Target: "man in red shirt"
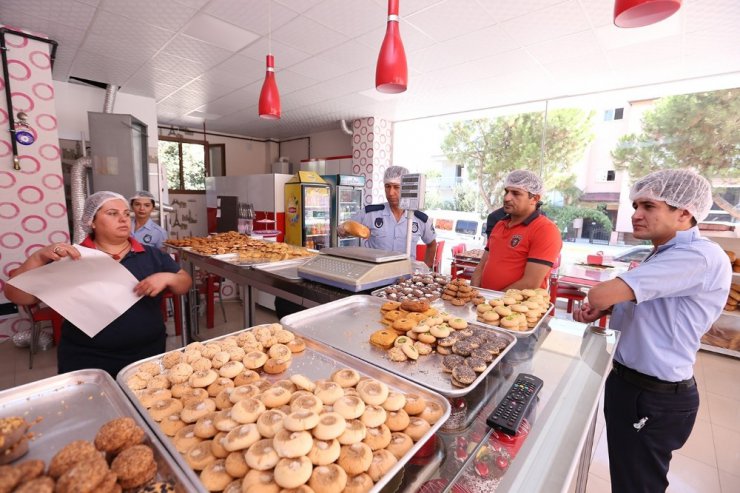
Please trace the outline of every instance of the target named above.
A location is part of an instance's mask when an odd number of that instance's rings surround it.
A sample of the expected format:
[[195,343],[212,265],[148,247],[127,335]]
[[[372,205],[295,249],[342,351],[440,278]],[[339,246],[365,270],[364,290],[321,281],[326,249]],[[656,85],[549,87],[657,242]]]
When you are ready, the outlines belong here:
[[507,216],[496,224],[489,237],[486,250],[472,277],[472,285],[501,292],[509,289],[546,288],[548,275],[559,255],[562,247],[561,233],[556,225],[538,210],[538,203],[543,193],[543,182],[536,174],[526,170],[514,170],[507,176],[504,186],[505,191],[503,208]]

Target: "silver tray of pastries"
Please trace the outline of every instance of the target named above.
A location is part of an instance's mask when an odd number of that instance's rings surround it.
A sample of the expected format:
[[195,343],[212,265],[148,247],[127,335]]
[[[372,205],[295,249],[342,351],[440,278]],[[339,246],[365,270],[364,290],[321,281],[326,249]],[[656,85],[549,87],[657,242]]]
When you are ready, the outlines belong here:
[[[293,488],[306,483],[316,491],[342,490],[349,481],[371,486],[369,491],[379,492],[435,433],[449,416],[451,406],[442,396],[332,348],[308,339],[290,338],[279,324],[266,324],[200,343],[189,344],[183,351],[173,351],[132,364],[122,370],[116,377],[126,393],[165,444],[196,487],[193,491],[246,491],[250,485],[256,484],[271,488]],[[164,393],[157,389],[166,379],[171,385]],[[141,374],[158,370],[162,372],[152,378]],[[281,353],[286,345],[291,349],[289,357]],[[218,377],[213,381],[211,371],[218,371]],[[160,381],[149,387],[153,378]]]
[[[43,482],[53,485],[51,477],[55,478],[57,491],[61,491],[76,484],[64,486],[75,474],[75,462],[83,457],[99,464],[86,473],[86,481],[96,481],[96,491],[109,491],[102,486],[108,481],[116,482],[126,489],[152,485],[163,489],[166,482],[170,489],[160,491],[193,492],[193,483],[154,432],[129,401],[114,380],[103,370],[86,369],[50,377],[0,392],[0,418],[21,417],[31,424],[28,434],[32,437],[26,443],[28,451],[9,464],[15,466],[32,461],[43,461],[43,471],[37,468],[37,483],[27,483],[30,491],[45,491]],[[102,426],[116,419],[123,428],[107,427],[108,431],[120,437],[127,431],[136,430],[136,435],[131,434],[131,442],[124,445],[140,444],[130,453],[119,452],[123,445],[96,438]],[[99,465],[104,450],[115,454],[109,467],[114,472],[127,461],[135,460],[142,470],[130,477],[121,474],[117,477]],[[13,474],[6,470],[3,474],[7,480]],[[131,418],[124,420],[117,419],[123,417]],[[113,444],[117,450],[110,449]],[[87,467],[90,463],[79,466]]]
[[[482,382],[488,374],[516,342],[516,338],[508,333],[466,321],[461,318],[444,322],[437,311],[427,314],[417,313],[418,317],[411,318],[401,310],[384,310],[391,301],[373,296],[355,295],[286,316],[280,321],[287,327],[303,336],[338,349],[450,398],[465,396]],[[426,337],[433,332],[441,336],[419,341],[415,340],[410,341],[420,354],[415,358],[404,360],[399,351],[404,351],[399,337],[403,336],[406,329],[406,339],[413,338],[415,332]],[[456,373],[452,371],[452,366],[467,366],[467,358],[488,341],[493,347],[483,364],[476,356],[474,374],[461,367]],[[433,330],[421,329],[423,323],[447,326]],[[491,339],[482,342],[462,341],[472,336]],[[463,358],[448,357],[450,353],[455,353]],[[457,339],[468,344],[456,345]],[[452,382],[455,376],[461,377],[457,382]],[[409,354],[413,355],[413,350],[407,348]],[[420,349],[429,346],[429,351]]]
[[442,294],[446,285],[450,280],[449,276],[443,275],[436,273],[428,273],[426,274],[416,274],[408,278],[400,279],[392,285],[377,289],[371,292],[371,295],[395,301],[413,300],[426,299],[431,302],[439,298]]

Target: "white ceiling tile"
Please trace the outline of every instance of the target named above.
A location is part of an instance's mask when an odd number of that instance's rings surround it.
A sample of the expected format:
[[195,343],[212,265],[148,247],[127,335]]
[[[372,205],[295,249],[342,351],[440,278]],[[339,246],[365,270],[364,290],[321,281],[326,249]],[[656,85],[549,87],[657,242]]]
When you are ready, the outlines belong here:
[[602,52],[597,39],[592,30],[588,30],[545,42],[531,45],[526,50],[537,60],[542,64],[558,61],[573,59],[579,59],[586,56]]
[[606,54],[612,62],[612,66],[616,69],[623,70],[642,70],[643,68],[668,59],[679,59],[681,55],[681,35],[667,38],[654,40],[636,45],[631,45],[607,51]]
[[319,53],[346,41],[348,37],[325,27],[310,19],[303,17],[297,17],[285,25],[278,29],[273,31],[272,38],[283,43],[311,54]]
[[267,35],[270,22],[268,12],[271,17],[272,32],[286,24],[298,15],[295,11],[275,2],[270,3],[263,0],[212,0],[203,10],[209,14],[253,32],[262,35]]
[[[198,110],[216,114],[227,115],[237,112],[254,104],[255,95],[250,91],[244,91],[240,90],[213,101],[209,102],[198,108]],[[259,92],[255,97],[259,98]]]
[[342,67],[342,72],[352,71],[364,66],[376,64],[378,55],[378,48],[372,48],[352,40],[323,52],[316,56],[319,58],[330,62]]
[[695,31],[710,30],[737,31],[740,24],[740,2],[728,2],[725,0],[701,0],[692,2],[682,6],[678,13],[686,17],[685,26],[685,31],[688,33]]
[[587,0],[581,1],[581,5],[587,16],[590,21],[591,26],[595,28],[608,25],[613,25],[614,2],[610,0],[604,0],[594,1]]
[[15,15],[7,15],[7,12],[31,12],[33,16],[56,23],[77,28],[84,28],[89,24],[95,12],[95,7],[88,4],[70,0],[63,1],[53,0],[35,0],[30,3],[26,0],[2,0],[2,22],[10,24]]
[[264,77],[264,67],[262,67],[255,69],[244,67],[244,70],[240,73],[229,72],[218,69],[212,69],[201,75],[200,78],[205,81],[212,81],[222,86],[227,87],[233,90],[247,85]]
[[164,52],[194,61],[207,69],[219,64],[234,53],[195,39],[185,35],[179,34],[164,48]]
[[557,38],[585,30],[590,27],[588,20],[576,0],[571,0],[561,4],[535,12],[530,15],[516,18],[502,23],[506,31],[519,43],[524,46]]
[[217,70],[241,76],[242,78],[251,79],[244,83],[250,82],[260,77],[264,74],[266,66],[265,61],[242,55],[243,54],[235,54],[218,65],[214,67]]
[[196,9],[188,7],[171,0],[128,0],[124,1],[116,0],[102,0],[100,8],[106,11],[122,15],[141,23],[143,22],[169,30],[176,31],[183,27],[195,13]]
[[[402,19],[400,26],[400,32],[405,52],[408,55],[418,50],[426,48],[436,43],[434,39],[421,31],[414,26],[406,22]],[[357,37],[355,40],[379,52],[386,33],[386,28],[382,27],[365,34]]]
[[275,2],[284,6],[296,12],[302,13],[308,10],[325,0],[275,0]]
[[637,46],[657,40],[680,35],[682,31],[682,23],[680,18],[675,15],[659,23],[637,29],[629,29],[619,28],[611,24],[603,26],[593,29],[601,45],[608,50],[629,46]]
[[199,13],[185,26],[182,32],[196,39],[203,41],[232,52],[237,52],[252,43],[260,37],[258,34],[234,25],[210,15],[203,13]]
[[338,64],[317,57],[313,57],[290,67],[290,70],[295,73],[305,76],[311,77],[317,80],[327,80],[338,76],[344,73],[343,67]]
[[288,69],[279,71],[275,74],[278,87],[280,94],[282,95],[286,94],[309,87],[319,82],[318,79],[292,72],[292,69]]
[[132,81],[137,81],[141,79],[150,79],[159,83],[171,85],[179,88],[190,83],[195,78],[190,76],[171,71],[161,70],[156,69],[149,66],[145,66],[138,71],[132,78]]
[[[514,2],[505,0],[478,0],[479,2],[488,13],[499,22],[522,16],[551,6],[563,2],[563,0],[518,0]],[[599,3],[598,1],[590,0],[586,0],[590,3]]]
[[[311,56],[305,52],[279,42],[273,39],[271,52],[275,58],[276,67],[286,68]],[[259,61],[264,69],[265,64],[265,58],[269,51],[268,46],[268,40],[264,37],[239,52],[240,55],[245,55]]]
[[404,17],[404,19],[437,41],[441,41],[453,38],[490,26],[493,22],[493,18],[474,0],[455,0],[437,4],[429,8]]
[[71,76],[103,82],[109,84],[116,84],[121,85],[133,75],[139,67],[138,64],[133,63],[123,60],[111,58],[100,54],[80,50],[74,61],[70,74]]
[[207,4],[209,0],[175,0],[178,4],[194,9],[198,9],[202,8],[205,4]]
[[151,68],[162,71],[175,73],[175,74],[187,76],[189,80],[198,76],[204,72],[205,68],[196,62],[177,56],[162,52],[160,52],[149,61],[142,69],[143,72]]
[[341,8],[347,0],[327,0],[304,12],[305,16],[317,22],[349,37],[353,37],[387,25],[387,9],[381,7],[369,0],[354,0],[351,9]]

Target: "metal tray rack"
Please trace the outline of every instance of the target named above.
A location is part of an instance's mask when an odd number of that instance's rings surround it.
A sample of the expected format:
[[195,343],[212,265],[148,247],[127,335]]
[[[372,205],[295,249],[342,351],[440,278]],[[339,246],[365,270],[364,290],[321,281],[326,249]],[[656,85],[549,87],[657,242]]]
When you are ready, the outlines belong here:
[[[284,372],[276,375],[262,374],[261,376],[271,381],[276,381],[287,378],[293,374],[300,373],[313,380],[327,378],[337,369],[343,367],[353,368],[361,374],[384,382],[392,389],[400,392],[417,394],[440,405],[444,411],[443,415],[430,429],[371,489],[369,493],[378,493],[401,471],[403,467],[416,453],[437,431],[450,415],[450,404],[446,399],[414,383],[332,348],[307,338],[305,351],[294,355],[292,365]],[[161,361],[162,354],[136,362],[122,369],[117,375],[117,379],[124,392],[170,453],[193,485],[197,485],[191,491],[207,493],[196,474],[176,449],[172,440],[162,432],[126,384],[129,377],[136,373],[138,366],[149,361]],[[240,332],[230,334],[204,341],[204,344],[240,334]]]
[[285,260],[272,263],[259,264],[254,266],[255,269],[260,270],[280,278],[292,281],[299,281],[302,279],[298,274],[298,267],[312,257],[304,257],[304,258]]
[[491,364],[468,387],[460,388],[453,386],[449,375],[443,372],[441,363],[443,356],[436,353],[421,357],[415,362],[393,362],[388,359],[386,351],[371,345],[369,339],[372,333],[383,328],[380,322],[380,306],[388,300],[366,295],[355,295],[286,316],[280,321],[288,328],[305,337],[333,347],[416,383],[424,386],[447,397],[462,397],[470,392],[485,379],[488,374],[516,342],[516,338],[508,333],[489,326],[484,326],[474,322],[470,325],[491,330],[510,341],[507,346]]
[[146,431],[146,443],[152,447],[158,467],[157,481],[174,481],[176,492],[187,493],[193,491],[194,484],[158,437],[140,416],[113,379],[103,370],[86,369],[47,378],[0,392],[0,416],[21,416],[30,421],[41,418],[32,428],[35,437],[29,444],[29,452],[19,460],[40,459],[47,464],[58,451],[70,442],[81,439],[93,441],[101,425],[116,417],[130,416]]

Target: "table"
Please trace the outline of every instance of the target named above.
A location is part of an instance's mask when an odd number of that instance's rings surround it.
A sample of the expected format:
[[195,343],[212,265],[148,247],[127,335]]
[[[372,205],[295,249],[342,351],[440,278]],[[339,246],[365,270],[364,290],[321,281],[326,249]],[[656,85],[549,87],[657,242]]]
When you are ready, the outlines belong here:
[[557,276],[559,284],[565,284],[580,288],[588,289],[601,282],[613,279],[621,273],[627,271],[626,267],[621,265],[607,266],[592,266],[585,264],[560,265]]

